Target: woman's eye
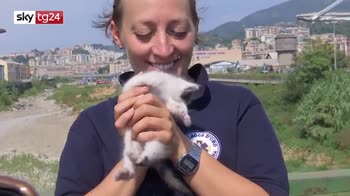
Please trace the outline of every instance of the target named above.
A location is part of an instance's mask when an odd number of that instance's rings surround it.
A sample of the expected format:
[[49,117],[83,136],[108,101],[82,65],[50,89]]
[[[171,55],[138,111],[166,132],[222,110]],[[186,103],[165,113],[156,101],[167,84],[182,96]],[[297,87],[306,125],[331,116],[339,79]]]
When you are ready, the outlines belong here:
[[149,41],[152,35],[152,32],[148,33],[135,33],[136,37],[140,40],[146,42],[144,41]]
[[186,36],[188,32],[186,31],[180,32],[182,31],[171,31],[171,36],[175,37],[177,39],[181,39],[185,37],[186,37]]

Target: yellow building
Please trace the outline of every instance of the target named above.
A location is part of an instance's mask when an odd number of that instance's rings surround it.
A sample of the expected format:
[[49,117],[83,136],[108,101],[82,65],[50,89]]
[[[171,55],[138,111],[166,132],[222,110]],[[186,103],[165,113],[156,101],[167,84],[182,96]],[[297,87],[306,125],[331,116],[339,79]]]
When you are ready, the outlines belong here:
[[0,80],[11,81],[16,81],[30,78],[30,67],[27,65],[26,65],[19,63],[13,61],[3,60],[0,59]]
[[[0,59],[0,81],[5,80],[5,66],[6,62],[5,61]],[[7,65],[6,68],[7,70]]]

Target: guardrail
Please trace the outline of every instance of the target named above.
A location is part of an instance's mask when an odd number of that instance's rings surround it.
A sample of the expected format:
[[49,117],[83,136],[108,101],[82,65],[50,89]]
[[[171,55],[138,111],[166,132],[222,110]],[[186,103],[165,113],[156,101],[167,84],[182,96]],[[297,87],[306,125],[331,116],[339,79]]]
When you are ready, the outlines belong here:
[[344,169],[340,170],[332,170],[312,172],[292,173],[289,174],[290,194],[291,196],[312,195],[335,195],[341,196],[350,195],[350,169]]
[[230,85],[235,84],[270,84],[274,85],[283,83],[283,80],[267,80],[249,79],[233,79],[215,78],[211,78],[208,80],[213,81],[219,82],[221,83]]

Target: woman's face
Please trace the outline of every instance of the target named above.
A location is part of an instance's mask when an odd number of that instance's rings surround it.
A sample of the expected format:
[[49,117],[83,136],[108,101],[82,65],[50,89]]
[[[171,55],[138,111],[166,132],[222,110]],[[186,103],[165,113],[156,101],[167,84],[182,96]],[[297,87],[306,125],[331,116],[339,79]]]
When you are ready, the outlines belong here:
[[136,72],[158,69],[176,75],[183,75],[187,74],[187,70],[191,60],[193,48],[197,32],[196,28],[193,23],[188,0],[122,0],[122,20],[119,28],[112,22],[111,26],[113,38],[115,42],[126,49],[130,63]]

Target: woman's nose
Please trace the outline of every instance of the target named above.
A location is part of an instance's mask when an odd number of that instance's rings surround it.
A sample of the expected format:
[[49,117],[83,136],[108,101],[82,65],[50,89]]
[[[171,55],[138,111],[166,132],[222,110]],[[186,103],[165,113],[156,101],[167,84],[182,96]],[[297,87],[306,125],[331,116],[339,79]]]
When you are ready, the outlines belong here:
[[172,55],[174,51],[174,47],[172,43],[171,38],[165,33],[160,33],[156,35],[154,44],[152,48],[152,50],[153,54],[157,56],[162,58],[166,58]]

